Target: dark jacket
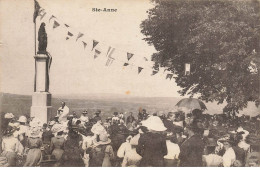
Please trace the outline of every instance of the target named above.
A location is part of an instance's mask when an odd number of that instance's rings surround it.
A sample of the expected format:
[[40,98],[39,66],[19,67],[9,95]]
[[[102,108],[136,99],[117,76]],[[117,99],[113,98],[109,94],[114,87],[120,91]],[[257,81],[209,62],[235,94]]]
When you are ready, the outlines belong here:
[[194,135],[191,137],[183,142],[180,148],[180,155],[179,153],[180,165],[182,167],[201,167],[202,165],[202,158],[204,147],[204,143],[200,135]]
[[137,153],[142,156],[142,159],[140,163],[140,166],[147,166],[162,167],[163,165],[163,157],[168,154],[167,153],[166,139],[164,135],[159,133],[154,133],[148,132],[141,135],[139,140],[138,143],[137,149]]

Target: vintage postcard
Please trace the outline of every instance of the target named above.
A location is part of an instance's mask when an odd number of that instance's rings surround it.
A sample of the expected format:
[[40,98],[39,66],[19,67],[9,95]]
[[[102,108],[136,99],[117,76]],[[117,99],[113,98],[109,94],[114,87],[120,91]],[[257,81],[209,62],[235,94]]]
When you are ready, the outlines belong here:
[[260,0],[103,0],[0,0],[0,167],[259,167],[260,153],[259,71],[260,65]]

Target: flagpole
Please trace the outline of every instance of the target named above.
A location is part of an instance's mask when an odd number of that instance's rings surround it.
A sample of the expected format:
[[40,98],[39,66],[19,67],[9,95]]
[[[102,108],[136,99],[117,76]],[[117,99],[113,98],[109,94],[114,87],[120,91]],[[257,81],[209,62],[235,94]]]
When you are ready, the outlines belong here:
[[34,28],[34,33],[35,47],[35,56],[36,54],[36,21],[35,19]]

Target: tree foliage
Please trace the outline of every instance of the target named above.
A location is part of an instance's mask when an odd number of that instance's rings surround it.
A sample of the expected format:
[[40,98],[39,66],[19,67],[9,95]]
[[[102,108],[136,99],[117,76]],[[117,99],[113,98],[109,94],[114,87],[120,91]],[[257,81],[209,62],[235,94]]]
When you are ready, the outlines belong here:
[[[187,94],[191,96],[195,94],[200,94],[200,99],[207,101],[218,101],[218,103],[228,102],[223,111],[232,112],[237,112],[246,107],[249,101],[255,102],[257,107],[259,104],[259,92],[260,42],[260,6],[258,0],[247,0],[243,1],[235,0],[198,0],[152,0],[155,6],[151,9],[147,11],[149,13],[148,18],[141,23],[141,32],[146,36],[145,40],[149,44],[154,46],[157,52],[152,55],[152,59],[155,63],[153,68],[157,69],[163,67],[176,75],[175,82],[183,89],[178,92],[182,95]],[[184,75],[184,67],[185,63],[191,63],[191,73],[188,77]]]

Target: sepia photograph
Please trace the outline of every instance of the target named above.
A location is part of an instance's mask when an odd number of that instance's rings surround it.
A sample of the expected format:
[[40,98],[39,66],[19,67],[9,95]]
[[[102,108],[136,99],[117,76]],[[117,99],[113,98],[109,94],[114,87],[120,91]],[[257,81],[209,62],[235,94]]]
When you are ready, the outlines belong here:
[[260,24],[260,0],[0,0],[0,167],[210,167],[260,167]]

